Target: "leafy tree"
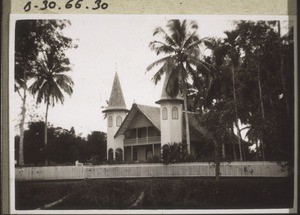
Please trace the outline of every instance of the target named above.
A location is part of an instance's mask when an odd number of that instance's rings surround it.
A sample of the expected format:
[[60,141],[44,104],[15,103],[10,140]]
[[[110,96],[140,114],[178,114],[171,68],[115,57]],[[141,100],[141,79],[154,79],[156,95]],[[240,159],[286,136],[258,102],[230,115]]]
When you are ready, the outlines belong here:
[[[103,162],[106,158],[106,134],[99,131],[94,131],[85,138],[77,136],[73,127],[69,130],[59,127],[48,126],[47,132],[48,140],[48,144],[46,148],[44,148],[44,133],[45,121],[36,121],[34,122],[29,122],[28,129],[24,131],[24,156],[25,164],[30,165],[42,165],[46,156],[51,165],[59,164],[66,165],[72,164],[73,166],[76,160],[83,162],[92,162],[93,164]],[[15,135],[15,149],[18,150],[19,141],[20,137]],[[16,150],[16,159],[18,155]]]
[[36,28],[38,27],[34,21],[22,20],[16,21],[15,34],[15,77],[14,75],[15,82],[15,90],[18,94],[22,100],[21,115],[19,126],[20,137],[18,155],[18,164],[22,166],[24,163],[23,149],[24,141],[24,126],[26,118],[26,106],[28,85],[28,81],[31,77],[35,59],[38,52],[37,45],[39,42],[39,38],[44,36],[36,33]]
[[225,43],[228,48],[227,52],[227,56],[228,56],[230,60],[230,64],[232,81],[232,88],[233,100],[235,116],[235,126],[237,130],[239,149],[240,160],[243,160],[242,139],[241,132],[239,124],[238,102],[237,93],[236,94],[237,89],[236,82],[237,77],[236,72],[239,71],[240,52],[239,47],[236,43],[237,38],[238,36],[237,32],[234,31],[230,32],[225,32],[225,33],[227,37],[225,39]]
[[95,163],[100,162],[102,162],[106,160],[106,153],[107,149],[106,138],[106,134],[102,132],[98,131],[93,131],[92,133],[87,136],[87,146],[89,158]]
[[[243,21],[238,23],[236,31],[239,33],[238,43],[244,54],[242,66],[243,71],[250,74],[250,81],[256,82],[256,86],[253,91],[255,93],[252,98],[256,100],[249,100],[252,104],[253,108],[252,116],[255,116],[259,118],[255,118],[251,117],[253,127],[251,128],[257,131],[251,134],[257,134],[260,141],[261,147],[260,146],[262,159],[266,160],[265,153],[267,137],[267,125],[270,118],[266,112],[266,109],[274,110],[274,102],[273,93],[276,88],[278,69],[276,64],[280,62],[278,52],[279,54],[279,44],[278,37],[273,29],[267,23],[262,21],[256,22],[249,22]],[[260,112],[260,118],[258,114],[253,114],[257,112],[258,109]],[[246,85],[250,82],[245,82]],[[272,62],[272,66],[270,62]]]
[[[49,37],[42,38],[40,43],[38,47],[38,52],[39,54],[36,59],[36,63],[34,72],[33,76],[34,80],[33,84],[29,88],[29,90],[36,98],[37,103],[42,103],[43,101],[46,105],[45,122],[45,129],[44,144],[46,149],[47,143],[47,131],[48,113],[49,105],[54,106],[58,101],[63,104],[64,100],[64,96],[63,91],[70,96],[73,92],[73,82],[70,76],[69,77],[66,73],[71,71],[70,63],[69,59],[65,55],[65,51],[68,49],[73,47],[72,40],[73,39],[63,36],[62,30],[71,23],[66,21],[50,20],[45,20],[41,21],[36,21],[42,25]],[[46,166],[47,164],[47,156],[45,159]]]
[[71,40],[63,35],[61,31],[70,23],[64,20],[19,20],[16,22],[15,41],[15,91],[17,91],[22,101],[21,116],[19,126],[20,134],[19,159],[19,166],[24,164],[23,152],[24,132],[24,126],[26,118],[26,104],[27,98],[28,82],[36,71],[37,67],[36,63],[40,56],[42,48],[51,44],[54,46],[64,46],[64,44],[71,44]]
[[28,125],[28,130],[25,130],[24,135],[24,159],[25,163],[30,164],[36,165],[40,165],[44,160],[45,155],[45,151],[43,145],[44,131],[43,133],[44,123],[43,121],[39,121],[37,122],[29,122]]
[[186,132],[186,136],[189,153],[190,151],[190,143],[189,124],[187,114],[187,96],[188,80],[191,79],[197,83],[202,83],[200,74],[208,78],[206,79],[211,81],[212,73],[212,66],[200,59],[200,50],[199,45],[204,41],[199,39],[197,32],[198,27],[197,23],[193,21],[189,22],[185,20],[182,21],[178,20],[170,20],[166,26],[167,31],[160,27],[157,27],[154,31],[153,36],[161,36],[161,39],[152,41],[149,46],[157,55],[165,55],[165,57],[155,61],[147,67],[147,71],[153,70],[152,69],[157,66],[161,66],[160,67],[153,77],[153,80],[156,85],[158,81],[160,81],[162,76],[165,74],[167,79],[167,92],[172,98],[182,92],[184,101]]

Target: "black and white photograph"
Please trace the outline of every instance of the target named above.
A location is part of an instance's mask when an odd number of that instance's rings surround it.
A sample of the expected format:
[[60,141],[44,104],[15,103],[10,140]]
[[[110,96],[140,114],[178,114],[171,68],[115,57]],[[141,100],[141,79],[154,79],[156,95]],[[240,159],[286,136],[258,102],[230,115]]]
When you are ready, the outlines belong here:
[[10,22],[10,114],[10,204],[15,214],[76,213],[88,214],[115,213],[214,213],[231,212],[248,213],[255,209],[285,213],[295,206],[295,83],[295,48],[296,20],[287,16],[167,15],[39,15],[12,15]]

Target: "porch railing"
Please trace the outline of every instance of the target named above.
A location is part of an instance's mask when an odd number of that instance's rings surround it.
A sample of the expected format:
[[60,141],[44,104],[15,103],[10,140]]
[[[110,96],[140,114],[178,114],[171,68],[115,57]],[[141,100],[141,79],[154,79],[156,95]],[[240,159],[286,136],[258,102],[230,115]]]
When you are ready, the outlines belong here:
[[124,139],[124,143],[125,145],[132,144],[140,144],[151,143],[149,144],[154,143],[159,143],[160,141],[160,136],[147,136],[149,137],[136,138]]

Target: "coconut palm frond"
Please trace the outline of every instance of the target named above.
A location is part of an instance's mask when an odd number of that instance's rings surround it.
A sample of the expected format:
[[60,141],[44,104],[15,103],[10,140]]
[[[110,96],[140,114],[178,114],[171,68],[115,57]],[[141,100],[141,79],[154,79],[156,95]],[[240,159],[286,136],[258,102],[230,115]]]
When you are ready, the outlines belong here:
[[49,95],[52,101],[51,102],[51,103],[53,107],[55,103],[60,102],[62,105],[64,102],[64,96],[62,92],[60,87],[55,83],[52,87],[50,93],[50,95]]
[[58,62],[56,62],[52,69],[52,71],[58,73],[63,72],[67,72],[72,70],[73,69],[69,66],[70,64],[70,60],[68,58],[64,58],[62,59]]
[[150,42],[149,46],[151,49],[151,50],[155,51],[158,56],[161,53],[170,54],[176,52],[176,49],[173,47],[162,42],[158,41],[152,41],[154,42]]
[[57,67],[51,71],[55,72],[53,73],[59,73],[68,72],[72,70],[72,68],[68,66],[59,66],[61,67]]
[[43,81],[41,85],[39,87],[36,93],[37,93],[37,103],[41,103],[44,99],[45,104],[47,101],[47,100],[49,93],[48,94],[49,90],[50,89],[51,89],[49,82]]
[[194,84],[195,85],[200,87],[202,84],[201,79],[198,74],[196,70],[192,68],[192,67],[189,63],[188,61],[186,64],[186,65],[188,73],[192,76]]
[[174,20],[169,20],[167,26],[167,27],[171,33],[170,36],[176,43],[179,46],[181,46],[182,41],[181,40],[181,25],[180,20],[176,20],[178,19]]
[[152,82],[153,81],[155,85],[160,81],[162,77],[165,72],[165,66],[166,68],[165,64],[166,65],[165,63],[155,74],[152,78]]
[[154,40],[155,41],[151,41],[149,44],[150,49],[153,50],[154,50],[155,47],[160,46],[168,46],[172,47],[172,46],[160,41]]
[[176,46],[176,42],[167,34],[163,28],[159,27],[157,27],[154,31],[153,36],[160,34],[162,35],[165,40],[168,44],[168,45],[172,46]]
[[146,69],[146,72],[151,70],[155,67],[161,64],[166,62],[175,56],[172,55],[170,56],[168,56],[155,61],[156,62],[151,63]]
[[207,39],[208,38],[204,38],[197,40],[186,47],[187,50],[193,48],[197,46],[201,43],[205,42]]
[[36,81],[34,81],[30,87],[28,89],[31,94],[34,95],[37,93],[43,84],[44,83],[44,79],[40,77],[36,77]]
[[190,34],[188,34],[183,43],[183,46],[181,47],[186,48],[190,45],[196,41],[200,40],[199,39],[199,38],[196,33],[198,32],[195,31]]
[[71,78],[68,76],[64,74],[61,74],[56,76],[56,83],[58,86],[60,88],[69,95],[72,95],[73,91],[73,88],[72,87],[74,84]]
[[192,65],[194,65],[198,67],[204,67],[202,68],[206,69],[201,71],[207,73],[208,71],[212,77],[217,73],[213,72],[215,71],[215,68],[210,64],[204,61],[200,60],[197,58],[192,56],[188,56],[187,61],[188,62]]
[[[52,63],[43,62],[46,60],[38,60],[36,64],[37,68],[33,76],[35,80],[29,88],[30,94],[37,95],[36,102],[39,103],[43,102],[52,104],[53,107],[56,102],[64,103],[64,96],[62,91],[70,95],[73,93],[73,86],[74,84],[70,76],[62,73],[71,71],[71,67],[68,66],[69,62],[69,58],[64,58],[60,59],[59,57],[56,59],[53,58]],[[50,56],[45,59],[52,59]],[[54,66],[48,69],[47,65],[48,66]],[[51,55],[50,53],[46,56]],[[56,64],[53,62],[57,62]]]
[[172,68],[169,75],[168,76],[168,80],[166,86],[166,91],[169,96],[174,97],[179,94],[180,88],[180,83],[179,79],[180,75],[179,66],[177,66]]
[[193,21],[190,21],[189,25],[189,29],[193,31],[198,30],[199,27],[196,21],[195,20],[191,20]]
[[37,70],[35,75],[44,75],[48,73],[49,71],[49,70],[43,61],[39,60],[36,61],[37,66]]

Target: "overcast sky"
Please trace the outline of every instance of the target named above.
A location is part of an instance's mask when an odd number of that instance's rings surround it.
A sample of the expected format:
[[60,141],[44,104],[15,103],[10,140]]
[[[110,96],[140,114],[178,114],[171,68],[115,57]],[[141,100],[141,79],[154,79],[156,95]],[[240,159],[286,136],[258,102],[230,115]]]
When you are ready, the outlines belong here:
[[[127,107],[129,110],[133,102],[148,105],[155,105],[155,101],[159,99],[162,86],[162,82],[155,86],[151,79],[155,71],[145,74],[146,67],[158,58],[155,53],[150,50],[148,46],[150,41],[154,39],[152,35],[155,27],[161,26],[165,26],[169,18],[175,18],[176,16],[169,17],[154,15],[79,15],[65,17],[71,21],[71,26],[64,30],[65,35],[74,38],[79,48],[68,51],[67,54],[73,66],[73,70],[70,74],[74,82],[74,94],[70,97],[66,95],[64,105],[57,104],[49,109],[48,121],[55,126],[60,126],[69,130],[73,125],[77,134],[81,133],[85,136],[92,131],[106,131],[106,123],[103,117],[102,108],[106,103],[109,98],[115,71],[118,71],[121,84]],[[224,37],[223,31],[234,29],[233,21],[227,18],[206,16],[190,16],[185,18],[189,18],[197,21],[199,28],[198,33],[201,38],[206,37]],[[18,95],[14,93],[13,100],[13,120],[16,125],[21,105]],[[32,106],[34,103],[33,97],[29,96],[32,109],[28,111],[44,117],[45,109],[45,104],[40,104],[37,110]]]

